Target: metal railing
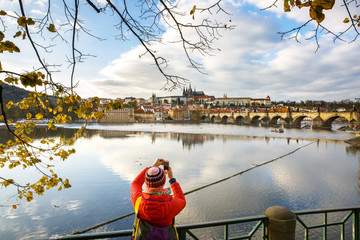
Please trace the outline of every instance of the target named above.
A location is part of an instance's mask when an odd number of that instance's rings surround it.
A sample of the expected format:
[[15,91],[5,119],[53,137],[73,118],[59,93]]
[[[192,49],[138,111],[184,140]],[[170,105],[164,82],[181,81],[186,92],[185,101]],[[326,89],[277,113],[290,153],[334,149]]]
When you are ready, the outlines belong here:
[[[194,240],[200,239],[192,232],[190,230],[200,229],[207,228],[222,226],[224,227],[223,234],[223,239],[252,239],[254,235],[258,230],[260,228],[262,228],[262,239],[266,239],[266,235],[265,231],[267,222],[267,217],[263,215],[259,215],[261,216],[246,217],[215,221],[195,224],[182,225],[177,227],[179,235],[179,240],[185,240],[187,235],[191,236]],[[230,238],[229,229],[230,231],[230,225],[241,224],[244,223],[253,223],[252,228],[249,233],[241,236],[237,236],[236,238]]]
[[[352,235],[351,239],[356,240],[360,240],[360,224],[359,219],[360,207],[355,207],[353,208],[327,209],[325,210],[300,211],[297,211],[296,214],[297,221],[304,229],[304,239],[306,240],[311,239],[309,235],[310,230],[314,229],[318,229],[322,230],[322,239],[325,240],[329,239],[328,232],[329,227],[336,226],[340,226],[340,237],[336,239],[344,240],[346,235],[346,223],[352,222],[351,226],[352,230]],[[322,223],[312,224],[306,224],[301,218],[301,216],[311,215],[312,216],[322,214]],[[340,213],[345,214],[340,219],[336,219],[332,221],[329,220],[329,215],[332,213],[337,213],[338,218]],[[348,220],[351,218],[352,216],[352,220]]]
[[[352,207],[348,208],[340,208],[332,209],[312,210],[293,212],[296,214],[297,226],[303,228],[300,232],[304,231],[304,240],[315,239],[321,239],[325,240],[330,239],[339,239],[344,240],[347,232],[351,231],[351,238],[345,238],[347,239],[360,240],[360,221],[359,217],[360,211],[360,207]],[[223,226],[223,240],[248,239],[248,240],[255,239],[268,239],[267,233],[268,219],[265,215],[258,215],[260,216],[245,217],[201,223],[176,226],[179,234],[179,240],[192,239],[202,239],[194,234],[194,231],[201,229]],[[127,230],[106,232],[101,232],[84,234],[60,236],[56,236],[45,238],[39,238],[39,240],[52,239],[97,239],[121,237],[130,237],[132,233],[131,229]],[[246,233],[239,236],[230,236],[230,226],[237,224],[251,224],[251,229]],[[340,229],[334,232],[339,233],[340,237],[330,235],[328,229],[337,225]],[[310,238],[310,230],[317,230],[315,238]],[[298,228],[296,234],[298,240],[302,238],[300,235]],[[320,224],[315,222],[319,220],[319,215],[322,215]],[[342,218],[339,220],[334,218]],[[320,234],[322,237],[318,238]]]

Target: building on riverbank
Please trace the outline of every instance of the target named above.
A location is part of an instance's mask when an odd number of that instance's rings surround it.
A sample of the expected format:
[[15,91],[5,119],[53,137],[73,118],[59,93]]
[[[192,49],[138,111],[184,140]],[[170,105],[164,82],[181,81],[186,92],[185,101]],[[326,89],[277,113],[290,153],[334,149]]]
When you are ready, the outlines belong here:
[[230,105],[239,106],[250,106],[251,100],[251,98],[247,97],[233,97],[227,98],[229,97],[225,97],[223,98],[216,98],[215,101],[214,100],[216,106],[232,106]]
[[134,113],[136,122],[150,122],[155,120],[156,119],[154,110],[153,109],[149,109],[145,110],[140,108],[141,109],[136,109]]
[[265,97],[267,98],[252,98],[250,104],[252,106],[263,106],[268,107],[272,105],[271,100],[269,96]]
[[164,105],[169,104],[173,107],[177,105],[186,105],[196,103],[202,104],[211,102],[216,98],[213,96],[207,95],[202,91],[196,91],[196,89],[193,90],[190,84],[188,88],[187,87],[183,88],[183,92],[182,95],[175,96],[171,96],[157,97],[154,93],[152,96],[149,100],[149,104],[150,103],[155,106],[156,105]]
[[[110,110],[106,111],[105,115],[104,116],[100,121],[99,119],[99,123],[131,123],[135,122],[134,108],[131,106],[127,104],[124,104],[124,106],[122,109]],[[102,110],[101,107],[100,110]]]
[[268,96],[265,98],[260,98],[240,97],[227,97],[226,95],[222,98],[216,98],[214,101],[215,106],[248,106],[246,107],[253,106],[261,106],[270,107],[271,105],[271,100],[269,96]]

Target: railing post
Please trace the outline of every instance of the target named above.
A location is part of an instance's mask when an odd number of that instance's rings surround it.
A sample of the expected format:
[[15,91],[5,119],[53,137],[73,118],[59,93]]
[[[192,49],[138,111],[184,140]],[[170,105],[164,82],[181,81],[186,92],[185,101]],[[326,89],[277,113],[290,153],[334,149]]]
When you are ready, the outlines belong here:
[[326,240],[327,238],[327,226],[328,228],[327,223],[327,212],[325,212],[323,216],[323,221],[324,225],[323,230],[323,240]]
[[273,206],[265,210],[264,214],[268,219],[267,231],[268,239],[271,240],[295,240],[296,217],[296,215],[288,209],[284,207],[280,206]]
[[178,230],[178,234],[179,240],[186,240],[186,229],[180,229],[182,230]]
[[229,238],[229,225],[226,224],[224,227],[224,240],[228,240]]
[[353,239],[355,240],[359,240],[359,209],[354,209],[353,222]]

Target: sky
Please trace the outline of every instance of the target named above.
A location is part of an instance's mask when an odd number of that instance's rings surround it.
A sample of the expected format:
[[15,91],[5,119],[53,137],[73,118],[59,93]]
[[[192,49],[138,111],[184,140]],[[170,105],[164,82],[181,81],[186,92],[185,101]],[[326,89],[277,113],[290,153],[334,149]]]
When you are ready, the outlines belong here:
[[[182,49],[174,40],[178,39],[177,33],[164,25],[165,32],[161,35],[162,43],[156,43],[152,45],[160,55],[168,58],[170,64],[164,71],[190,79],[183,85],[219,98],[225,94],[229,97],[240,97],[263,98],[270,96],[272,101],[288,101],[314,100],[337,101],[348,99],[354,100],[360,96],[360,66],[357,62],[360,50],[359,40],[351,42],[353,35],[343,35],[344,41],[334,41],[334,37],[329,34],[323,34],[318,38],[319,46],[318,50],[315,38],[308,40],[316,24],[310,23],[309,28],[298,35],[299,42],[287,35],[282,39],[279,33],[290,30],[303,24],[309,19],[308,8],[294,9],[289,13],[284,13],[280,0],[277,7],[261,11],[273,2],[265,0],[258,1],[252,0],[222,0],[221,5],[231,16],[220,14],[210,16],[218,21],[234,25],[234,30],[220,31],[221,38],[213,42],[213,50],[210,55],[202,55],[191,53],[193,58],[202,64],[202,73],[190,67]],[[138,57],[144,53],[144,48],[129,32],[125,32],[128,42],[116,39],[119,33],[114,25],[119,22],[115,15],[109,14],[98,14],[84,1],[80,1],[80,18],[92,34],[99,36],[107,40],[101,40],[81,34],[78,35],[77,47],[84,53],[89,54],[83,62],[77,65],[75,77],[78,86],[75,91],[83,97],[121,98],[136,97],[149,99],[153,93],[160,97],[182,95],[182,89],[166,90],[166,79],[162,76],[148,55]],[[4,69],[27,71],[34,69],[37,63],[34,53],[28,43],[17,39],[22,54],[3,54],[0,60]],[[51,48],[51,52],[42,55],[50,63],[59,64],[61,72],[53,72],[55,81],[69,85],[69,71],[67,59],[70,55],[69,44],[55,37],[56,47]],[[322,25],[336,33],[343,31],[348,27],[343,21],[346,16],[346,11],[338,0],[331,11],[325,11],[326,17]],[[24,9],[29,15],[39,18],[47,11],[46,0],[26,0]],[[210,5],[218,1],[203,0],[199,1],[184,0],[179,2],[180,10],[189,13],[195,3],[198,7]],[[53,19],[58,29],[64,21],[62,6],[55,3],[52,7]],[[0,0],[0,6],[6,6],[5,11],[18,10],[17,1]],[[180,19],[186,22],[197,22],[209,13],[196,12],[194,21],[189,14]],[[9,19],[7,35],[12,36],[16,32],[10,30],[16,20]],[[131,5],[128,10],[138,11],[137,5]],[[40,43],[44,38],[52,35],[36,37]],[[68,33],[65,26],[61,29],[66,37]],[[195,39],[195,35],[189,32],[190,39]],[[70,6],[73,1],[68,1]]]

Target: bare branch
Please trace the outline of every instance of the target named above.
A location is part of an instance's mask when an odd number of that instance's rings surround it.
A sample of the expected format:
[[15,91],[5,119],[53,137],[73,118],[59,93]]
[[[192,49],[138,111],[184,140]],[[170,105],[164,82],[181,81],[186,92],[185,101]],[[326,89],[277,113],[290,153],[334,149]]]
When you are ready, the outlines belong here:
[[[33,41],[27,25],[26,23],[25,28],[25,30],[27,34],[27,36],[34,50],[36,55],[39,62],[42,66],[43,68],[46,72],[49,77],[50,80],[53,84],[52,76],[46,65],[42,60],[35,44],[34,41]],[[22,0],[19,0],[19,3],[21,11],[23,17],[27,17],[26,16],[23,5]],[[56,86],[55,83],[54,85]]]
[[78,0],[74,0],[75,6],[75,17],[73,22],[73,26],[72,43],[72,63],[71,80],[71,90],[73,95],[73,90],[74,86],[73,81],[74,83],[74,76],[76,63],[76,59],[75,52],[76,52],[75,45],[76,27],[77,27],[78,9],[78,4],[79,4]]
[[[360,34],[357,28],[356,29],[356,25],[353,18],[349,8],[348,5],[349,3],[346,2],[346,0],[343,0],[344,6],[345,7],[349,17],[351,19],[351,23],[352,27],[355,31],[357,34],[355,38],[358,38],[356,37]],[[345,32],[348,31],[347,29]]]
[[86,0],[87,3],[98,13],[102,12],[101,11],[101,9],[99,9],[95,6],[96,5],[89,0]]

